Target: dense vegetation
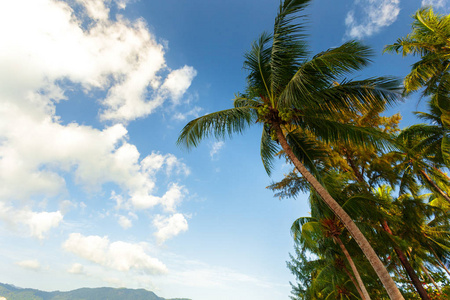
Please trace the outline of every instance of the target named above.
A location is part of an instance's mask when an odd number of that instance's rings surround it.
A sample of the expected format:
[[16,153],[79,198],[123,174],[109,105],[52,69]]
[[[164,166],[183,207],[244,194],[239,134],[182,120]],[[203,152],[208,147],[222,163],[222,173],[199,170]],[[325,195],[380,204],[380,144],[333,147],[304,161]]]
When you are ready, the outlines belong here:
[[[166,299],[156,296],[153,292],[142,289],[127,289],[123,288],[119,289],[111,288],[84,288],[66,292],[61,292],[57,291],[53,292],[45,292],[33,289],[24,289],[5,284],[0,284],[0,297],[4,297],[8,300],[97,300],[101,299],[116,300],[166,300]],[[190,300],[188,299],[171,299],[174,300]]]
[[[295,251],[287,265],[298,280],[292,284],[292,299],[450,299],[450,224],[448,214],[450,210],[450,180],[446,173],[450,164],[450,16],[440,16],[430,8],[421,9],[415,14],[411,34],[386,47],[385,51],[420,56],[403,83],[389,77],[380,77],[354,81],[346,79],[349,74],[360,70],[369,63],[370,49],[355,40],[310,57],[300,19],[308,0],[286,0],[281,3],[272,34],[263,33],[245,56],[244,66],[249,72],[246,91],[236,95],[233,108],[209,114],[189,122],[181,132],[178,142],[188,147],[195,147],[204,138],[211,136],[222,138],[242,131],[253,124],[262,124],[261,151],[262,162],[269,174],[275,156],[282,156],[293,165],[293,171],[281,181],[269,187],[280,197],[296,197],[302,192],[308,192],[312,215],[297,219],[291,228],[295,243]],[[424,123],[402,129],[398,126],[401,115],[383,116],[384,109],[416,91],[421,91],[428,104],[428,111],[415,113]]]

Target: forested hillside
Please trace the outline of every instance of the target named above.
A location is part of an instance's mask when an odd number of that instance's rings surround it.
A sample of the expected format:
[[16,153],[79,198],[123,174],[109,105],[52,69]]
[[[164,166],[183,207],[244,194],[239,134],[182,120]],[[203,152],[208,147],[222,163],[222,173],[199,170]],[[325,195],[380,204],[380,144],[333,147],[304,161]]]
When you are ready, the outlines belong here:
[[[0,297],[4,297],[8,300],[96,300],[100,299],[117,300],[166,300],[165,298],[159,297],[153,292],[142,289],[110,288],[83,288],[66,292],[61,292],[57,291],[53,292],[45,292],[40,290],[20,288],[10,285],[0,283]],[[190,300],[185,298],[181,299],[170,299],[173,300]]]

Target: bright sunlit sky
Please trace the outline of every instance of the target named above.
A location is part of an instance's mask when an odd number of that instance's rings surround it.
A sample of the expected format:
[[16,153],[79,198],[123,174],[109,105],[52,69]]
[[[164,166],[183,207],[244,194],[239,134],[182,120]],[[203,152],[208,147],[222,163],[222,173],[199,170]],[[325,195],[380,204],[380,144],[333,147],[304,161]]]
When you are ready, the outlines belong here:
[[[13,0],[0,0],[0,213],[0,282],[50,291],[102,286],[144,288],[166,298],[184,297],[196,300],[277,300],[288,299],[292,277],[286,267],[293,244],[289,229],[295,218],[308,215],[306,196],[280,201],[265,187],[291,169],[281,159],[271,179],[265,172],[259,156],[260,127],[256,126],[241,136],[223,141],[206,140],[197,148],[189,152],[176,146],[176,139],[183,126],[194,117],[231,107],[233,94],[244,89],[246,72],[242,69],[243,55],[261,32],[271,30],[279,2],[272,0]],[[382,53],[382,47],[410,32],[411,16],[421,5],[433,4],[441,13],[448,13],[449,0],[314,0],[307,9],[309,41],[313,54],[351,39],[360,39],[375,49],[374,64],[353,78],[388,75],[404,76],[415,59]],[[415,123],[412,112],[426,106],[414,96],[390,110],[389,114],[401,112],[404,117],[401,127]]]

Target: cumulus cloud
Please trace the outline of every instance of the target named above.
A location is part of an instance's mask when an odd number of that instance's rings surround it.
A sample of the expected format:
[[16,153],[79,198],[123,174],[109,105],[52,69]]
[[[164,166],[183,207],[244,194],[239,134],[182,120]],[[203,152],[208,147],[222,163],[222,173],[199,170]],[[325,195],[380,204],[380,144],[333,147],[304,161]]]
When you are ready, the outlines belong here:
[[218,142],[214,142],[214,143],[211,147],[210,154],[210,156],[213,160],[214,156],[221,150],[224,145],[224,142],[222,141],[216,141]]
[[178,213],[168,217],[166,217],[159,215],[156,216],[152,224],[157,228],[157,232],[155,233],[158,243],[162,243],[168,239],[178,235],[180,233],[188,230],[188,225],[187,221],[183,215]]
[[192,67],[188,66],[184,66],[183,68],[176,70],[172,71],[167,77],[162,87],[171,97],[172,101],[176,104],[178,104],[181,98],[185,93],[190,86],[192,81],[197,74],[196,70]]
[[125,216],[119,216],[119,220],[118,221],[120,226],[125,229],[131,228],[132,226],[133,225],[131,220]]
[[[400,11],[400,0],[355,0],[354,8],[348,12],[345,20],[345,24],[347,28],[346,33],[350,38],[362,38],[366,36],[370,36],[380,31],[384,27],[390,26],[391,24],[395,22]],[[355,16],[358,14],[359,17]]]
[[422,6],[433,6],[435,8],[442,8],[446,6],[447,4],[447,0],[422,0]]
[[39,239],[44,239],[46,235],[51,229],[59,226],[63,219],[63,215],[60,211],[52,212],[33,212],[30,208],[26,207],[18,209],[0,202],[0,218],[9,224],[15,227],[19,226],[25,226],[27,230],[30,235]]
[[17,265],[23,268],[35,271],[39,271],[41,269],[41,265],[40,264],[37,260],[26,260],[22,261],[16,262]]
[[84,272],[84,266],[78,263],[76,263],[72,265],[67,271],[68,273],[75,274],[83,274]]
[[[109,20],[109,10],[104,0],[77,0],[85,9],[86,13],[83,17],[88,18],[92,23],[88,30],[82,28],[71,7],[63,1],[39,0],[19,0],[9,3],[0,14],[1,33],[4,43],[9,45],[0,49],[1,78],[7,80],[3,85],[3,91],[16,92],[33,92],[46,89],[57,89],[56,81],[65,79],[83,86],[86,92],[96,88],[107,91],[107,97],[101,101],[105,107],[102,118],[106,120],[127,121],[146,116],[151,113],[168,98],[172,97],[177,102],[184,93],[197,73],[191,66],[185,66],[172,72],[164,79],[161,72],[168,72],[164,57],[164,47],[156,42],[155,38],[149,31],[143,19],[131,22],[119,15],[115,21]],[[119,1],[119,5],[124,6],[126,1]],[[22,7],[28,7],[25,12]],[[162,80],[163,84],[156,84]]]
[[[174,156],[155,153],[143,158],[135,145],[128,143],[127,122],[146,116],[171,98],[174,103],[180,102],[196,73],[194,68],[186,66],[173,70],[167,68],[164,57],[164,47],[158,43],[143,20],[130,21],[119,15],[112,21],[109,8],[114,3],[120,9],[124,9],[129,0],[76,0],[77,6],[71,7],[67,1],[40,0],[18,0],[9,2],[0,12],[0,34],[6,47],[0,47],[0,200],[7,201],[55,197],[67,192],[67,177],[90,191],[99,191],[105,183],[113,183],[121,190],[115,192],[131,210],[134,203],[139,208],[148,208],[161,203],[163,196],[154,198],[156,175],[163,167],[167,173],[189,174],[187,167]],[[65,90],[80,89],[89,95],[105,95],[98,101],[101,105],[100,116],[102,120],[112,121],[111,125],[100,129],[76,123],[64,124],[57,114],[57,103],[70,100]],[[60,216],[55,214],[44,218],[55,220],[45,228],[55,226]],[[42,236],[43,230],[31,226],[35,235]],[[88,26],[83,27],[87,19]]]
[[84,236],[79,233],[72,233],[64,243],[63,248],[67,251],[87,260],[107,268],[119,271],[126,271],[135,270],[150,274],[163,274],[167,273],[167,267],[157,259],[150,256],[145,252],[144,247],[140,244],[136,244],[119,241],[115,242],[110,242],[108,237],[92,236]]

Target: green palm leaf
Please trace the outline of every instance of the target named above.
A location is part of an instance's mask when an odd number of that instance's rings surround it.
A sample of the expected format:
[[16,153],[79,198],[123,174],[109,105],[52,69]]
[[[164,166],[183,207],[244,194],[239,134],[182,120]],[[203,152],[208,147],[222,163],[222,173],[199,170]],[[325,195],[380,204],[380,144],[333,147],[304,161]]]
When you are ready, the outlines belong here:
[[182,130],[178,139],[177,144],[181,144],[188,148],[196,147],[203,138],[213,136],[218,139],[222,139],[227,136],[231,137],[233,133],[242,133],[246,128],[252,124],[256,117],[252,107],[237,107],[209,114],[190,121]]

